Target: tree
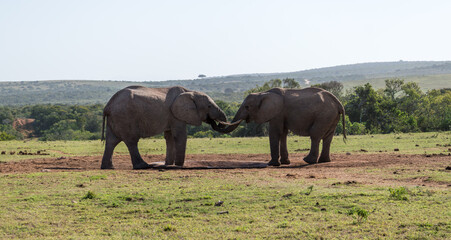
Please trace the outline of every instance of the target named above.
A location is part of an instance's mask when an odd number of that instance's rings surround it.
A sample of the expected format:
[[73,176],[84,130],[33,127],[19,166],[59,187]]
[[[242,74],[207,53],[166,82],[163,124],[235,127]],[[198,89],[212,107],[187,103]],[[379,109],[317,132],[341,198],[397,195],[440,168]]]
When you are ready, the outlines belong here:
[[312,87],[316,87],[321,88],[330,92],[338,98],[341,98],[343,89],[343,84],[339,82],[335,81],[329,81],[331,82],[326,82],[319,84],[312,85]]
[[362,86],[355,87],[354,92],[351,96],[349,102],[345,105],[346,112],[352,122],[365,123],[365,128],[379,133],[381,125],[381,118],[383,117],[383,113],[380,108],[380,103],[382,99],[372,87],[369,83]]
[[255,88],[250,89],[244,93],[247,95],[251,93],[262,92],[267,91],[273,88],[280,87],[282,87],[282,81],[279,79],[273,79],[269,81],[264,83],[263,86],[259,86],[258,84]]
[[387,96],[393,100],[395,99],[395,95],[399,92],[404,84],[404,80],[396,78],[392,79],[386,79],[385,82],[385,86],[384,92]]
[[287,78],[283,79],[283,87],[286,88],[290,88],[297,89],[301,88],[300,85],[295,79],[291,78]]

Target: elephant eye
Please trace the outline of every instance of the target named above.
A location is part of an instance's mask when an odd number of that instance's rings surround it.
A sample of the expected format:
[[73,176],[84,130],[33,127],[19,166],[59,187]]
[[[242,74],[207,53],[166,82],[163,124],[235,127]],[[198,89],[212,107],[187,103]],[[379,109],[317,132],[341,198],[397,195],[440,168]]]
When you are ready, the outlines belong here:
[[249,109],[249,105],[248,107],[246,104],[245,109]]
[[208,105],[208,108],[211,108],[211,105]]

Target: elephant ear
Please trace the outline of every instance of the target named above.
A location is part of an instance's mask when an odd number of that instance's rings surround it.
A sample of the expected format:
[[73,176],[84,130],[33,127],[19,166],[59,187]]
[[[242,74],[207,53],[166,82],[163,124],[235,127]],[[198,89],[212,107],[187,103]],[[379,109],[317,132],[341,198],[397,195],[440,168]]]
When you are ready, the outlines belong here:
[[258,110],[256,115],[255,122],[259,124],[270,121],[272,119],[279,115],[283,109],[283,98],[282,96],[275,93],[267,92],[265,92],[260,95],[260,100]]
[[187,92],[180,94],[174,101],[171,107],[171,110],[174,116],[178,119],[189,124],[197,126],[201,125],[202,122],[198,113],[198,110],[196,105],[194,101],[194,97],[192,93],[188,92]]

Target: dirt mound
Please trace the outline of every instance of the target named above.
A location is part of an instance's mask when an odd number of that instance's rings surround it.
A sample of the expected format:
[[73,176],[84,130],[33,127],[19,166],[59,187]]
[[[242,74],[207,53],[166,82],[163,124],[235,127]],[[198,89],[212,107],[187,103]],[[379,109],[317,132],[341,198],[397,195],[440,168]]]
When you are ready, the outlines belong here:
[[14,120],[12,125],[14,129],[15,129],[19,132],[25,137],[33,137],[34,133],[33,124],[35,120],[36,119],[22,118],[18,118]]
[[[450,164],[451,157],[438,155],[434,156],[416,155],[382,154],[332,154],[332,162],[310,165],[301,160],[304,154],[290,154],[291,164],[278,167],[265,167],[269,159],[269,154],[213,154],[187,155],[184,168],[177,171],[213,171],[226,174],[231,171],[250,172],[260,171],[273,177],[287,178],[332,179],[336,185],[341,183],[345,184],[350,183],[356,184],[360,183],[384,185],[400,184],[405,185],[421,185],[447,187],[451,186],[449,182],[440,181],[427,177],[428,173],[435,171],[446,171]],[[57,171],[81,171],[100,170],[101,156],[79,156],[69,157],[25,160],[17,162],[0,163],[0,173],[52,172]],[[156,168],[143,170],[133,170],[129,155],[113,156],[113,162],[116,171],[168,171],[168,169],[160,169]],[[164,155],[145,155],[144,160],[149,163],[164,162]]]

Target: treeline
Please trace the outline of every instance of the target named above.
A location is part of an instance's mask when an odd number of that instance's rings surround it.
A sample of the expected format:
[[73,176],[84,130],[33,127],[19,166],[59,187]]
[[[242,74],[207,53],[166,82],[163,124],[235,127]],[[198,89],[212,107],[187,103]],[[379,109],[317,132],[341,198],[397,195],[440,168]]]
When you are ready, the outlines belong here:
[[[358,134],[404,132],[449,131],[451,126],[451,89],[430,90],[424,93],[415,82],[406,83],[400,79],[387,79],[385,83],[385,88],[376,90],[368,83],[362,86],[358,86],[343,93],[343,85],[339,82],[332,81],[312,86],[323,88],[331,92],[341,100],[346,109],[346,125],[348,134]],[[103,104],[87,105],[44,105],[40,104],[21,107],[0,107],[0,140],[7,140],[34,137],[44,140],[77,140],[100,139],[101,133]],[[235,131],[227,135],[220,134],[212,130],[210,126],[206,124],[199,126],[188,126],[187,132],[190,137],[237,137],[264,136],[268,134],[267,124],[259,124],[250,123],[240,125]],[[247,93],[265,91],[274,87],[299,88],[299,84],[293,79],[282,79],[276,79],[271,80],[246,92]],[[215,101],[226,114],[229,120],[233,118],[241,103],[231,102]],[[17,119],[34,119],[30,130],[25,127],[21,127]],[[340,123],[337,128],[337,134],[342,133],[342,128]]]

